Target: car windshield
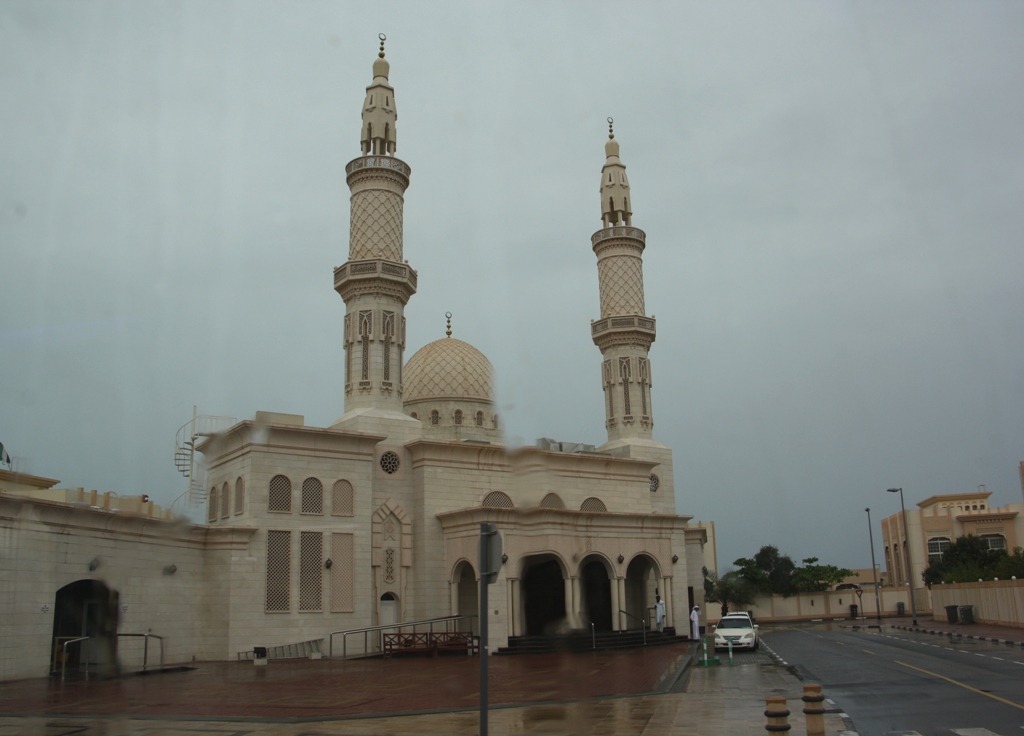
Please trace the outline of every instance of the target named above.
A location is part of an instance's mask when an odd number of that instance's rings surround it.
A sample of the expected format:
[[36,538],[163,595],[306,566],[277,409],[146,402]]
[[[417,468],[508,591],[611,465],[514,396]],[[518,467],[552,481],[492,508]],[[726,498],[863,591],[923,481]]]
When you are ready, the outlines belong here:
[[741,618],[735,618],[731,619],[727,618],[721,620],[718,625],[717,629],[748,629],[752,627],[748,619]]

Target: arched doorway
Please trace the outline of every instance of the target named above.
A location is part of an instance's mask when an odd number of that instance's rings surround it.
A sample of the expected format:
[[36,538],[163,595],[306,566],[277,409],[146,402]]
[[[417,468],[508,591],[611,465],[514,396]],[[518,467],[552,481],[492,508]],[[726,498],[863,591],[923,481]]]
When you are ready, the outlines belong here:
[[611,585],[606,564],[600,559],[596,557],[585,558],[580,571],[581,593],[583,613],[594,625],[596,631],[612,631],[611,593]]
[[626,624],[626,629],[639,629],[642,625],[640,620],[646,621],[649,627],[653,613],[647,609],[654,606],[655,600],[655,592],[658,588],[658,571],[652,557],[642,554],[632,559],[627,568],[625,582],[625,604],[623,608],[628,614]]
[[98,580],[85,579],[68,584],[57,591],[55,599],[52,640],[51,665],[55,674],[60,672],[61,666],[62,644],[73,639],[92,637],[88,640],[67,646],[66,672],[76,672],[87,668],[91,672],[112,674],[116,671],[119,594]]
[[463,561],[457,566],[453,580],[456,587],[456,614],[473,618],[458,621],[458,629],[464,631],[471,626],[474,635],[479,633],[479,621],[478,582],[473,567],[467,562]]
[[380,625],[384,626],[394,624],[398,622],[398,618],[397,601],[394,595],[390,593],[384,593],[380,599]]
[[524,572],[521,584],[526,635],[539,635],[553,632],[566,619],[565,596],[565,587],[562,568],[558,560],[551,555],[540,555],[524,561]]

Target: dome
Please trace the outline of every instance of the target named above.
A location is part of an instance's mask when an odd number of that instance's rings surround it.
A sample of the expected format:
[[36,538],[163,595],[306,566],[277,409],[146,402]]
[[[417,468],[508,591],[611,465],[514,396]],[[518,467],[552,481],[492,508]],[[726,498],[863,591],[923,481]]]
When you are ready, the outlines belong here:
[[403,402],[408,403],[434,399],[467,399],[492,403],[493,387],[493,369],[487,358],[472,345],[457,339],[446,337],[427,344],[413,355],[405,365],[403,373]]

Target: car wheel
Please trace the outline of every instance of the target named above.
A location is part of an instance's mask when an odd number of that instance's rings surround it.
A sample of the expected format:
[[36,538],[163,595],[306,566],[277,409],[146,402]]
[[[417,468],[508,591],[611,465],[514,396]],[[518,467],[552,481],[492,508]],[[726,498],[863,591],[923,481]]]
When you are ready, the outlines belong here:
[[756,640],[752,648],[755,652],[756,651],[759,649],[759,640]]

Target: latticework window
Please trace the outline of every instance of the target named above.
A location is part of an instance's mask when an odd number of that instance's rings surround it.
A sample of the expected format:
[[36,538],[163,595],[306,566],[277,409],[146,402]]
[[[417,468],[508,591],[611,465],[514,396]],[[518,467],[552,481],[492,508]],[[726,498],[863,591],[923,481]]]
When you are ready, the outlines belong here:
[[331,533],[331,591],[331,612],[350,612],[354,610],[354,535],[349,533]]
[[476,427],[482,427],[484,422],[484,414],[482,411],[478,411],[475,417]]
[[611,388],[613,382],[612,377],[612,367],[611,360],[607,360],[602,363],[603,379],[607,403],[607,415],[610,420],[614,415],[613,400],[613,396]]
[[399,469],[399,457],[394,451],[387,451],[381,456],[380,465],[383,471],[388,474],[393,474]]
[[631,377],[630,360],[628,357],[619,358],[619,370],[623,388],[624,415],[627,416],[631,414],[629,387],[630,377]]
[[287,612],[290,608],[290,555],[291,531],[268,531],[267,544],[266,573],[266,592],[265,611],[270,612]]
[[301,531],[300,536],[299,603],[299,610],[312,612],[322,610],[322,588],[323,536],[322,532],[315,532]]
[[456,410],[454,413],[454,425],[462,425],[463,421],[463,412],[460,410]]
[[344,342],[346,350],[345,363],[345,382],[346,386],[351,383],[351,364],[353,351],[351,348],[351,315],[346,314],[344,320]]
[[436,410],[432,410],[430,416],[430,424],[433,426],[437,426],[439,423],[439,412]]
[[500,491],[492,491],[486,495],[482,502],[481,506],[485,507],[506,508],[513,508],[513,503],[510,497],[506,494]]
[[350,481],[346,480],[339,480],[334,483],[332,491],[332,504],[331,513],[335,516],[354,516],[354,488]]
[[231,506],[230,489],[229,485],[226,481],[221,488],[220,508],[221,518],[228,518],[231,513]]
[[235,483],[234,510],[234,515],[240,515],[244,513],[245,495],[245,485],[243,477],[238,477]]
[[650,487],[650,491],[653,493],[658,491],[660,487],[660,480],[657,475],[652,473],[649,479]]
[[269,485],[268,502],[268,511],[281,512],[291,512],[291,482],[285,475],[276,475],[271,480]]
[[588,512],[606,512],[607,509],[604,503],[599,499],[595,497],[590,497],[583,501],[581,507],[581,511]]
[[549,493],[542,499],[540,506],[545,508],[564,509],[565,505],[561,498],[556,493]]
[[301,513],[306,514],[323,514],[323,501],[324,491],[322,482],[319,479],[310,477],[304,480],[301,489]]
[[383,380],[390,381],[390,360],[391,348],[395,331],[395,312],[383,311]]
[[648,384],[648,360],[644,358],[638,358],[639,379],[642,409],[642,416],[648,416],[647,393],[646,389]]
[[209,492],[208,501],[208,522],[210,523],[215,522],[218,518],[218,490],[216,486],[213,486]]
[[362,355],[361,380],[365,381],[369,379],[369,343],[372,330],[372,310],[359,311],[359,331],[361,339]]
[[395,549],[391,548],[385,549],[384,560],[384,582],[391,583],[395,582],[396,576],[396,558]]

